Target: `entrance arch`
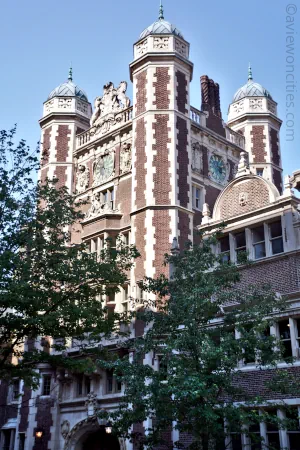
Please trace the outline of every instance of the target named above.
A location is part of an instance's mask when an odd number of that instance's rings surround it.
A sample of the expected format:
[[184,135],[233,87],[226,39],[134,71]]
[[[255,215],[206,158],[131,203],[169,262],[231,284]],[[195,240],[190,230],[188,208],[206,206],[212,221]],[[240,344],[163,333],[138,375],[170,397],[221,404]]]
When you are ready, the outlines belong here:
[[106,434],[104,429],[100,429],[96,416],[95,415],[87,418],[75,424],[66,437],[65,441],[64,450],[126,450],[126,444],[124,438],[118,438],[113,434],[107,434],[107,437],[103,436],[102,432]]
[[89,435],[83,440],[82,445],[82,450],[120,450],[120,446],[118,438],[115,435],[106,433],[104,428],[99,430]]

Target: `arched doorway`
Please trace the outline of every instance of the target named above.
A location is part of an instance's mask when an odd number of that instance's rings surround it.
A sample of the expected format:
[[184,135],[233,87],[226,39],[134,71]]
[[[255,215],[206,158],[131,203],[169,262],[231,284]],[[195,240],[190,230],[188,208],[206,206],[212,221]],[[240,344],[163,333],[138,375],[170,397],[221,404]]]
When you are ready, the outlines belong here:
[[106,433],[105,429],[101,429],[89,435],[82,441],[82,450],[120,450],[120,446],[118,438],[115,435]]

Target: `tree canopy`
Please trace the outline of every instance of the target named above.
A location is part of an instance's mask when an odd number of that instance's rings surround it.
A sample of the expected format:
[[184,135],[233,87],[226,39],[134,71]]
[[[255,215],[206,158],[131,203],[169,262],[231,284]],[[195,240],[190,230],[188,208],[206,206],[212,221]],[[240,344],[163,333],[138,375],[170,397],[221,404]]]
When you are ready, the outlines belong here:
[[23,140],[14,144],[16,129],[9,131],[1,131],[0,136],[0,378],[10,380],[15,377],[22,378],[26,384],[34,387],[39,383],[39,377],[35,369],[40,362],[46,362],[56,367],[69,367],[71,371],[79,367],[83,369],[88,360],[77,361],[71,358],[65,358],[63,352],[49,351],[50,347],[54,350],[63,350],[71,338],[89,336],[89,340],[100,339],[115,331],[119,322],[126,319],[116,314],[108,316],[108,312],[101,301],[107,294],[118,291],[119,287],[127,281],[128,272],[137,253],[133,247],[126,246],[119,242],[117,248],[111,248],[109,243],[98,258],[91,254],[84,243],[74,244],[71,240],[71,234],[84,216],[81,211],[82,202],[78,202],[64,187],[59,188],[55,180],[47,180],[43,183],[36,181],[39,165],[38,151],[32,152]]
[[[265,386],[271,399],[273,392],[296,388],[286,372],[277,370],[277,362],[284,357],[281,342],[269,331],[274,322],[274,315],[286,307],[285,302],[268,285],[244,285],[238,267],[223,260],[212,250],[221,234],[220,230],[211,236],[202,236],[200,245],[189,246],[181,253],[176,251],[170,256],[166,255],[166,263],[171,265],[171,279],[161,276],[155,279],[146,279],[143,286],[153,300],[145,302],[138,315],[139,320],[143,320],[145,327],[143,335],[126,344],[130,358],[117,358],[114,362],[98,361],[101,366],[111,368],[126,387],[118,410],[109,416],[117,433],[123,434],[136,442],[136,448],[154,448],[163,443],[163,449],[169,448],[167,437],[172,428],[180,435],[190,436],[190,449],[228,449],[230,440],[244,429],[252,443],[260,439],[259,434],[250,432],[259,429],[260,421],[278,422],[272,411],[259,412],[258,406],[268,405],[268,400],[259,393],[249,389],[249,378],[242,368],[247,363],[253,363],[257,370],[270,370],[269,380]],[[140,427],[147,423],[143,434]],[[181,448],[178,441],[173,447]]]

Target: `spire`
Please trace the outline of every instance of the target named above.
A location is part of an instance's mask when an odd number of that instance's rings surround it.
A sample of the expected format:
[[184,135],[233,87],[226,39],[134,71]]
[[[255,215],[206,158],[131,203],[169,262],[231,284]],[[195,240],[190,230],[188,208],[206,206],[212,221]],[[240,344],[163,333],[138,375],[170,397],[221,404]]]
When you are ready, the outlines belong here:
[[253,79],[252,74],[252,70],[251,65],[249,62],[248,73],[248,81],[254,80]]
[[69,70],[68,81],[72,82],[73,81],[72,72],[72,66],[70,66]]
[[159,16],[159,20],[164,20],[164,13],[163,9],[162,0],[160,0]]

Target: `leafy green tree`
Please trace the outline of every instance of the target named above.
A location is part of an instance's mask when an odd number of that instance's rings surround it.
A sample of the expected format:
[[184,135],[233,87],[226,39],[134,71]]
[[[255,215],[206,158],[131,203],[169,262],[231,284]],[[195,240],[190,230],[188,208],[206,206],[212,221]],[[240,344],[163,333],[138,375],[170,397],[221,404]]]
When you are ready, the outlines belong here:
[[55,351],[64,349],[71,338],[78,337],[84,347],[83,337],[88,339],[88,345],[116,331],[118,323],[126,319],[120,315],[108,315],[107,309],[101,305],[101,297],[118,290],[118,286],[123,285],[128,277],[128,272],[137,253],[133,247],[126,247],[119,242],[117,250],[108,245],[98,258],[91,254],[83,243],[77,244],[71,242],[71,232],[76,233],[76,228],[83,215],[80,210],[83,202],[79,202],[63,188],[59,189],[54,180],[47,180],[42,184],[36,182],[36,175],[39,168],[38,151],[31,153],[25,142],[14,143],[16,128],[8,132],[1,130],[0,137],[0,378],[11,381],[15,377],[23,379],[27,385],[35,387],[40,381],[35,369],[38,363],[46,362],[55,367],[66,367],[72,370],[85,370],[91,363],[91,359],[85,357],[80,361],[64,357],[64,353]]
[[[272,391],[293,389],[292,380],[284,373],[279,371],[276,364],[282,357],[282,344],[268,332],[274,321],[274,314],[285,308],[285,303],[267,286],[246,286],[240,276],[238,267],[224,261],[212,251],[220,232],[213,236],[202,239],[201,244],[187,247],[182,253],[176,252],[166,258],[166,263],[170,264],[172,276],[145,280],[144,287],[156,300],[144,304],[138,318],[144,322],[146,328],[143,335],[126,344],[131,358],[123,357],[113,362],[97,361],[101,366],[112,369],[125,386],[125,393],[118,410],[107,418],[113,422],[115,431],[134,440],[140,448],[153,448],[164,441],[166,434],[173,426],[181,433],[188,433],[192,438],[189,448],[207,450],[215,449],[222,450],[243,428],[253,442],[259,441],[259,422],[263,420],[277,423],[278,419],[266,409],[263,414],[258,412],[258,406],[267,404],[266,400],[257,395],[249,394],[248,384],[243,378],[248,374],[240,369],[244,362],[254,362],[258,369],[272,369],[273,376],[265,387],[272,399]],[[144,433],[138,434],[136,424],[141,424],[148,418],[152,419]],[[178,441],[175,448],[181,448]]]

